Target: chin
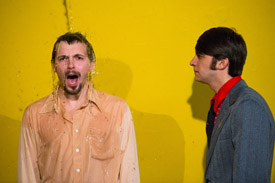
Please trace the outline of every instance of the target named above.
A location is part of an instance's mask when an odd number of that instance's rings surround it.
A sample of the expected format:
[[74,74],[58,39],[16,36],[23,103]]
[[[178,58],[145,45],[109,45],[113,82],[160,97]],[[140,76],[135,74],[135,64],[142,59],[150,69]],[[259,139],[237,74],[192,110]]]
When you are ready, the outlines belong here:
[[69,87],[65,86],[64,89],[65,93],[69,94],[70,95],[78,95],[76,94],[80,93],[81,89],[82,89],[82,85],[78,85],[74,87]]
[[199,78],[195,78],[196,81],[204,84],[208,84],[207,83]]
[[201,82],[201,80],[199,78],[195,77],[195,79],[194,77],[195,81]]

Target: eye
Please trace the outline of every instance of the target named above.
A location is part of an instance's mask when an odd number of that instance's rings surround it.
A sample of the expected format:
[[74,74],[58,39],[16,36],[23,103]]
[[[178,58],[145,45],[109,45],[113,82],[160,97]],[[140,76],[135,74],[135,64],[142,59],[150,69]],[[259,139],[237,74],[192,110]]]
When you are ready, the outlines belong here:
[[58,58],[58,61],[61,62],[66,60],[68,58],[66,56],[62,56]]
[[79,56],[77,56],[76,59],[79,60],[83,60],[83,57]]
[[74,56],[74,60],[77,61],[83,61],[84,60],[84,56],[80,55],[78,55],[78,54]]

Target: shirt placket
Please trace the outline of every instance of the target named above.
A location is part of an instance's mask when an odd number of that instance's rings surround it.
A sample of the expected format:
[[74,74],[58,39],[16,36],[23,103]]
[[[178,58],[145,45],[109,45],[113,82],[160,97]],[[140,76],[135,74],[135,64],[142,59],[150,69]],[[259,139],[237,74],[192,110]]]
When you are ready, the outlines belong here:
[[81,156],[83,148],[82,150],[81,147],[81,129],[82,129],[80,125],[83,124],[80,122],[81,116],[81,111],[79,110],[80,111],[76,111],[73,117],[73,139],[72,137],[73,145],[73,160],[74,178],[74,183],[78,183],[83,182],[83,166],[82,161],[83,163]]

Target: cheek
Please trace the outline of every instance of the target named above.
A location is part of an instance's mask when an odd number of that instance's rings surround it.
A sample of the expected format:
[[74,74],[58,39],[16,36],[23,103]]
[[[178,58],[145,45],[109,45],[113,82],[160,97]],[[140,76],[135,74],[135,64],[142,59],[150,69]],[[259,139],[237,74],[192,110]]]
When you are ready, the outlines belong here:
[[60,68],[56,68],[55,71],[60,79],[65,77],[63,76],[65,75],[63,70]]
[[89,71],[90,73],[90,69],[89,66],[85,66],[87,67],[83,67],[81,70],[81,71],[83,75],[87,75],[88,73]]
[[209,68],[209,65],[206,63],[202,63],[198,64],[198,66],[200,69],[204,69]]
[[201,64],[198,63],[196,66],[198,69],[201,69]]

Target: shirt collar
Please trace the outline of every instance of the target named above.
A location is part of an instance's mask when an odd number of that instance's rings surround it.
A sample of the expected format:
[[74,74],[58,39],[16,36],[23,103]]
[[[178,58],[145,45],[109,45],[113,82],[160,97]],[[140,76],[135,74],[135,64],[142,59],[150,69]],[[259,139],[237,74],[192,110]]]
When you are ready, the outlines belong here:
[[218,93],[215,94],[211,100],[211,105],[214,101],[215,102],[214,105],[214,112],[217,113],[218,109],[223,101],[225,99],[232,87],[240,81],[242,80],[241,76],[237,76],[232,78],[228,81],[219,89]]
[[[57,91],[59,90],[55,90],[46,100],[42,108],[41,109],[40,113],[47,113],[53,111],[53,110],[58,113],[61,111],[61,104],[60,99],[57,94]],[[89,84],[88,88],[87,99],[82,106],[83,107],[89,106],[87,105],[91,103],[95,104],[100,111],[102,111],[100,103],[100,99],[98,95],[97,90],[96,90]]]
[[95,90],[92,86],[91,88],[88,93],[89,93],[88,97],[89,95],[89,100],[90,104],[91,102],[95,104],[102,113],[102,110],[100,102],[100,98],[99,98],[97,90]]

